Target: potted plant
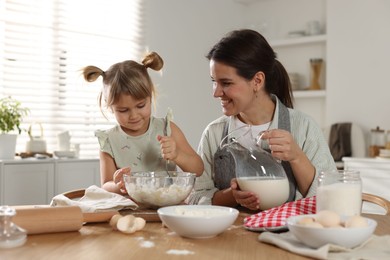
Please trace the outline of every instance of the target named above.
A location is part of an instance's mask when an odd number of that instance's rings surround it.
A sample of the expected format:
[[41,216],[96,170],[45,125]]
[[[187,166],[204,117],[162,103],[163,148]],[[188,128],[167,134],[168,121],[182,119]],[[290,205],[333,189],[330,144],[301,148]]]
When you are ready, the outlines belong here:
[[15,155],[15,152],[17,135],[22,132],[20,125],[24,116],[26,116],[29,112],[29,108],[23,108],[20,102],[16,100],[9,96],[0,99],[0,159],[13,159]]

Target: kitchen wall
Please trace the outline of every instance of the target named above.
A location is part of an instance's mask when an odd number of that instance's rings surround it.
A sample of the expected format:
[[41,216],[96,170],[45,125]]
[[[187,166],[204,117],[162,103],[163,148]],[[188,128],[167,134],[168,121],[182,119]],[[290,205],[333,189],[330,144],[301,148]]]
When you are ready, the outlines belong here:
[[369,130],[378,126],[390,131],[390,84],[389,80],[390,70],[390,1],[386,0],[328,0],[327,16],[328,38],[328,72],[327,83],[328,87],[327,98],[327,122],[350,121],[358,123],[365,132],[368,140]]
[[178,123],[195,149],[198,144],[200,136],[206,124],[221,115],[220,103],[212,97],[212,90],[209,75],[208,61],[204,57],[211,46],[227,32],[233,29],[248,27],[260,30],[270,39],[282,36],[289,30],[304,27],[306,21],[314,19],[320,20],[327,32],[327,66],[326,75],[327,95],[323,109],[325,113],[324,121],[318,123],[323,126],[342,121],[354,121],[362,127],[368,139],[369,130],[377,125],[390,130],[390,88],[386,77],[389,73],[390,45],[390,1],[384,0],[293,0],[259,0],[247,6],[232,0],[147,0],[147,7],[145,11],[146,27],[146,48],[160,53],[166,61],[162,76],[156,73],[152,74],[159,91],[157,115],[164,116],[168,107],[172,107],[174,114],[174,121]]
[[147,7],[145,11],[146,25],[146,45],[149,50],[157,51],[163,58],[165,63],[161,77],[158,73],[151,73],[159,91],[157,103],[157,116],[164,116],[168,107],[172,107],[174,120],[182,130],[193,147],[197,148],[201,134],[206,125],[214,119],[222,115],[221,108],[218,101],[212,97],[212,86],[209,71],[209,63],[205,56],[213,44],[217,41],[227,32],[233,29],[241,27],[242,19],[245,14],[245,7],[230,0],[147,0]]

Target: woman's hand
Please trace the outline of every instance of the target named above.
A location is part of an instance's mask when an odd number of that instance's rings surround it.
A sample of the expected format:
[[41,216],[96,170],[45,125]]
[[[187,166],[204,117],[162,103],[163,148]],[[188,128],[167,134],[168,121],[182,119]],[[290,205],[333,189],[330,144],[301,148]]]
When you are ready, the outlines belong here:
[[271,151],[272,156],[278,159],[291,162],[299,159],[303,152],[302,151],[293,138],[290,132],[280,129],[272,129],[274,130],[269,130],[263,133],[261,139],[268,140],[268,144]]
[[170,136],[164,136],[158,135],[156,139],[160,142],[161,152],[163,159],[167,160],[171,160],[173,161],[177,158],[178,154],[175,140]]
[[113,176],[113,181],[118,188],[122,193],[127,193],[126,189],[125,188],[125,184],[123,178],[123,174],[126,174],[131,172],[131,171],[130,167],[125,167],[127,168],[123,168],[116,170]]
[[233,178],[230,183],[232,192],[234,198],[238,204],[251,210],[258,210],[259,208],[259,200],[256,195],[251,192],[243,191],[239,189],[239,186],[237,181],[236,178]]

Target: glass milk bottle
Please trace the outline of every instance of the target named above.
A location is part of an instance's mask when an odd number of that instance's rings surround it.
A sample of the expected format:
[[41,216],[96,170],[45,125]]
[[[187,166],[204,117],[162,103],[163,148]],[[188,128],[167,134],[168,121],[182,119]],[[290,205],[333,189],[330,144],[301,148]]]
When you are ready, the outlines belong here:
[[343,216],[347,216],[360,215],[362,204],[362,183],[359,171],[351,170],[334,170],[336,171],[322,172],[321,173],[318,180],[316,210],[318,212],[322,210],[331,210]]

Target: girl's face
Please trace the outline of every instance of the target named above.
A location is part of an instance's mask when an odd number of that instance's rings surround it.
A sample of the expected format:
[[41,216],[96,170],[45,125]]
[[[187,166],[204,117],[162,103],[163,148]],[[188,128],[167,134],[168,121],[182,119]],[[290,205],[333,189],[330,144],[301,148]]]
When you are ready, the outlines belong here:
[[255,87],[254,80],[249,81],[242,77],[238,75],[235,68],[212,60],[210,60],[210,71],[211,77],[213,84],[213,96],[220,99],[222,108],[224,114],[228,116],[237,115],[240,113],[245,113],[249,109],[253,107],[253,104],[255,95],[254,91]]
[[114,114],[117,121],[121,127],[128,135],[137,136],[143,134],[148,130],[151,113],[151,97],[139,100],[134,99],[131,95],[122,94],[119,99],[116,103],[112,105],[112,109]]

